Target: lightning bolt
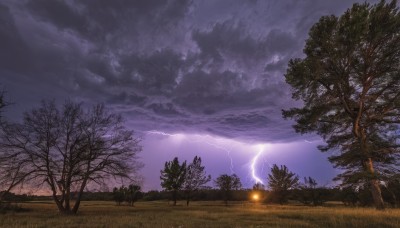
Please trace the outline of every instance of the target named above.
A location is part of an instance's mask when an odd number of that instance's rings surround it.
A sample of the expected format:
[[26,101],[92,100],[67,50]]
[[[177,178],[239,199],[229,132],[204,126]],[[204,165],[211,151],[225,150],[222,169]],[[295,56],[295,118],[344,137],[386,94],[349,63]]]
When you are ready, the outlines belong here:
[[[218,149],[226,152],[228,157],[230,161],[230,170],[231,174],[235,173],[234,171],[234,167],[233,160],[231,156],[231,150],[227,148],[217,144],[211,142],[207,140],[203,140],[200,139],[196,140],[189,140],[189,142],[198,143],[204,143]],[[148,134],[153,134],[171,137],[179,137],[180,139],[185,136],[182,134],[171,134],[160,131],[152,130],[151,131],[147,131]],[[198,138],[212,138],[211,136],[207,135],[194,135]]]
[[264,184],[262,180],[256,175],[256,165],[258,160],[260,156],[264,151],[265,147],[265,145],[261,144],[256,146],[258,150],[257,154],[253,157],[250,167],[251,169],[251,173],[253,180],[254,178],[255,183],[259,183]]
[[[163,136],[172,137],[175,139],[180,140],[185,139],[193,143],[204,143],[213,147],[220,150],[225,151],[230,161],[230,170],[233,175],[234,171],[234,165],[233,160],[231,156],[231,152],[230,148],[211,142],[213,140],[218,140],[213,137],[209,135],[197,135],[199,134],[192,135],[198,139],[194,140],[190,140],[189,138],[185,137],[185,135],[180,133],[174,134],[172,134],[160,131],[152,130],[153,131],[148,131],[145,133],[150,134],[161,135]],[[250,169],[251,177],[254,181],[255,183],[259,183],[264,184],[264,183],[260,177],[256,175],[257,164],[259,163],[259,159],[260,157],[264,152],[267,145],[265,144],[259,144],[251,147],[257,151],[255,155],[251,160]],[[268,164],[265,160],[264,162]],[[265,167],[262,167],[262,171],[263,169]]]

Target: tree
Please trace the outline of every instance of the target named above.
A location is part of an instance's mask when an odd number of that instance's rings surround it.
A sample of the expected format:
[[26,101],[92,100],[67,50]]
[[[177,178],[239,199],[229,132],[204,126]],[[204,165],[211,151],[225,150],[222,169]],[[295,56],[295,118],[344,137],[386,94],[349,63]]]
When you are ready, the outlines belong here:
[[326,200],[325,201],[324,196],[326,193],[326,188],[318,187],[316,180],[311,177],[304,177],[304,183],[299,186],[300,190],[300,201],[305,204],[311,204],[315,206],[320,205],[322,205]]
[[141,187],[138,185],[134,184],[130,184],[128,187],[122,186],[119,188],[115,187],[113,190],[113,198],[115,202],[116,202],[118,206],[122,204],[121,203],[125,201],[126,202],[131,206],[133,207],[135,202],[141,197]]
[[224,197],[224,201],[226,206],[228,205],[228,200],[230,200],[232,190],[237,190],[241,188],[242,186],[240,179],[236,174],[230,175],[226,174],[222,174],[214,181],[216,186],[222,191]]
[[186,165],[186,161],[184,161],[181,165],[179,162],[178,158],[176,157],[172,160],[174,161],[165,162],[165,166],[163,170],[159,171],[161,172],[160,180],[161,178],[161,186],[168,191],[172,191],[172,195],[173,205],[176,206],[177,197],[178,191],[182,188],[185,181],[186,173],[187,169]]
[[387,197],[389,202],[394,208],[398,207],[400,198],[400,174],[395,174],[391,176],[390,176],[386,182],[385,183],[384,188],[385,188],[388,195],[388,197]]
[[254,184],[252,189],[255,191],[261,191],[265,190],[265,187],[262,183],[258,182],[255,184]]
[[119,188],[115,187],[113,190],[113,198],[117,205],[120,206],[122,202],[126,201],[125,200],[125,193],[124,188],[126,187],[122,186]]
[[127,187],[127,191],[126,196],[127,196],[126,200],[130,206],[134,207],[134,204],[141,196],[142,195],[141,188],[139,185],[132,184]]
[[274,198],[273,200],[275,200],[281,204],[286,203],[289,194],[289,190],[296,188],[298,185],[299,177],[294,173],[290,172],[286,166],[281,164],[280,169],[275,163],[271,169],[271,173],[268,176],[268,185],[271,190],[272,190],[272,194]]
[[[48,187],[52,194],[53,199],[61,213],[77,213],[79,208],[83,192],[89,183],[94,184],[102,184],[111,178],[119,178],[132,179],[141,165],[137,160],[136,156],[141,150],[138,139],[133,137],[133,132],[124,128],[124,123],[121,116],[107,112],[103,105],[96,105],[86,111],[80,104],[67,101],[61,108],[57,108],[54,102],[43,101],[40,107],[24,114],[23,124],[15,124],[9,128],[3,128],[5,132],[1,136],[1,146],[6,149],[6,156],[15,159],[25,173],[29,173],[29,178]],[[73,206],[70,198],[75,191],[77,197]]]
[[[30,173],[24,170],[24,164],[21,164],[18,160],[19,156],[16,154],[10,154],[6,152],[9,149],[0,146],[0,205],[4,197],[13,189],[24,182],[26,178]],[[0,136],[12,130],[13,126],[7,122],[3,120],[2,115],[3,109],[11,103],[5,101],[4,96],[4,92],[0,92]]]
[[201,165],[201,158],[196,156],[195,156],[193,160],[193,162],[188,165],[184,183],[183,185],[183,189],[185,193],[186,196],[187,206],[189,206],[189,202],[193,193],[197,191],[201,188],[211,180],[211,176],[206,174],[205,169],[205,167]]
[[296,119],[295,130],[300,133],[307,133],[316,132],[325,139],[326,145],[318,147],[322,151],[339,150],[341,154],[336,154],[330,157],[330,161],[337,167],[342,168],[346,171],[337,177],[342,180],[344,185],[351,184],[361,185],[365,182],[369,182],[370,188],[376,208],[383,209],[384,205],[379,184],[385,173],[399,172],[395,166],[400,149],[398,129],[400,120],[400,15],[395,0],[389,3],[381,2],[372,6],[368,3],[360,4],[355,4],[340,17],[333,16],[324,16],[311,28],[304,51],[306,57],[302,59],[291,59],[285,77],[287,82],[293,89],[293,99],[303,100],[303,107],[283,111],[283,117]]

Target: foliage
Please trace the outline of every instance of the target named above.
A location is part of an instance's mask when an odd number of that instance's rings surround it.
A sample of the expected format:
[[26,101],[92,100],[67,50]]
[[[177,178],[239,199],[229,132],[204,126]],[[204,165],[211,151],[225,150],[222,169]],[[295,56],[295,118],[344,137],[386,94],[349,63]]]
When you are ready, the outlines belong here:
[[160,180],[161,178],[161,185],[165,190],[173,192],[172,193],[172,197],[174,207],[176,204],[178,191],[182,189],[184,182],[185,184],[186,171],[187,173],[186,161],[184,161],[181,165],[179,162],[178,158],[176,157],[171,161],[165,162],[165,164],[164,169],[160,171],[161,173]]
[[286,166],[284,165],[279,167],[275,164],[271,167],[271,172],[272,173],[268,174],[268,185],[269,187],[272,191],[272,196],[269,198],[274,202],[278,202],[281,204],[286,203],[288,198],[289,192],[289,190],[296,188],[298,185],[299,177],[294,173],[290,172]]
[[220,189],[223,194],[225,205],[228,205],[228,200],[230,200],[232,190],[237,190],[241,188],[242,186],[240,179],[236,174],[230,175],[226,174],[222,174],[214,181],[216,186]]
[[341,152],[330,157],[330,161],[336,166],[346,170],[337,177],[345,184],[361,184],[368,181],[371,189],[376,207],[380,209],[384,208],[379,183],[387,173],[397,172],[396,163],[400,150],[398,129],[400,121],[400,16],[395,0],[389,3],[381,2],[372,6],[367,3],[355,4],[340,17],[333,16],[324,16],[311,28],[304,51],[306,57],[302,59],[291,59],[285,77],[287,82],[293,89],[293,99],[302,100],[304,105],[302,108],[294,108],[282,112],[285,118],[292,118],[296,120],[295,131],[302,133],[316,132],[324,138],[327,144],[318,148],[322,151],[337,150]]
[[204,187],[211,179],[211,176],[206,174],[204,165],[202,166],[200,157],[195,156],[192,163],[190,163],[187,167],[185,179],[183,186],[183,190],[184,190],[186,196],[187,206],[188,206],[193,193]]
[[398,207],[400,204],[400,174],[396,174],[391,176],[390,177],[385,184],[383,193],[385,193],[383,198],[387,198],[387,200],[392,206],[393,207]]
[[261,183],[257,182],[258,183],[254,184],[252,189],[256,191],[260,191],[265,190],[265,186]]
[[[139,139],[133,137],[133,132],[125,129],[122,118],[118,115],[108,113],[102,105],[96,105],[86,110],[80,104],[67,101],[61,108],[57,108],[54,102],[43,101],[41,106],[26,113],[22,124],[13,124],[3,128],[3,133],[1,137],[1,147],[6,148],[2,152],[2,157],[16,166],[15,169],[27,174],[26,179],[34,181],[39,184],[47,186],[60,212],[65,213],[77,213],[79,208],[83,192],[89,183],[101,184],[113,177],[131,179],[141,165],[136,158],[136,154],[142,150],[139,144]],[[71,195],[77,195],[75,203],[71,206]]]
[[116,188],[116,186],[113,190],[113,195],[114,201],[118,204],[116,205],[121,205],[122,202],[127,202],[129,206],[134,206],[134,204],[138,199],[142,197],[141,187],[138,185],[132,184],[127,187],[123,186],[119,187],[121,188]]
[[310,204],[315,205],[313,206],[321,205],[326,201],[326,197],[327,193],[326,189],[321,187],[318,187],[316,180],[310,177],[305,177],[304,179],[304,183],[299,186],[300,190],[300,196],[299,201],[307,205]]

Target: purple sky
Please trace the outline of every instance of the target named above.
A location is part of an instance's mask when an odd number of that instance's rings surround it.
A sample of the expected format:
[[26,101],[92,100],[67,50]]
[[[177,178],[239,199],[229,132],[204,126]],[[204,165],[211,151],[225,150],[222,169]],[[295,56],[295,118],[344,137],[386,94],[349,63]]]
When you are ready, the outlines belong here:
[[34,0],[28,1],[0,0],[0,85],[6,92],[7,99],[15,103],[5,113],[10,119],[19,120],[23,112],[39,104],[40,100],[50,98],[62,103],[66,98],[89,103],[103,102],[111,109],[122,114],[131,128],[142,138],[144,147],[141,157],[145,165],[141,173],[144,177],[144,190],[159,189],[159,172],[165,161],[177,156],[182,160],[192,160],[195,155],[201,156],[208,172],[214,178],[223,173],[237,173],[246,187],[251,187],[258,178],[265,182],[271,164],[285,165],[301,177],[312,176],[322,185],[332,185],[331,179],[338,173],[326,159],[328,155],[320,153],[316,148],[322,141],[314,135],[297,135],[291,127],[292,122],[281,119],[281,110],[298,104],[291,99],[290,88],[285,84],[283,76],[289,59],[303,56],[302,51],[309,29],[321,16],[331,14],[340,15],[356,1],[340,0],[331,1],[319,0],[277,0],[273,1],[241,0],[209,0],[205,1],[163,0],[126,1],[94,0],[80,1]]

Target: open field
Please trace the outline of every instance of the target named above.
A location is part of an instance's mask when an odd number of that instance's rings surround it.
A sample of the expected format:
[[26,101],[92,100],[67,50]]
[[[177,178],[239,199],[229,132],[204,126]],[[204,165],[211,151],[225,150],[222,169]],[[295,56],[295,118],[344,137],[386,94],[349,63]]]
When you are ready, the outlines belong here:
[[80,213],[75,216],[67,216],[58,214],[53,202],[35,202],[20,204],[25,208],[31,208],[30,212],[0,214],[0,227],[7,227],[183,227],[308,227],[400,227],[400,209],[389,209],[385,211],[377,211],[371,208],[349,208],[338,206],[322,207],[290,206],[271,205],[237,204],[226,207],[219,202],[195,202],[187,208],[182,201],[178,206],[173,207],[164,202],[138,202],[135,208],[124,206],[117,206],[112,202],[88,202],[82,202]]

